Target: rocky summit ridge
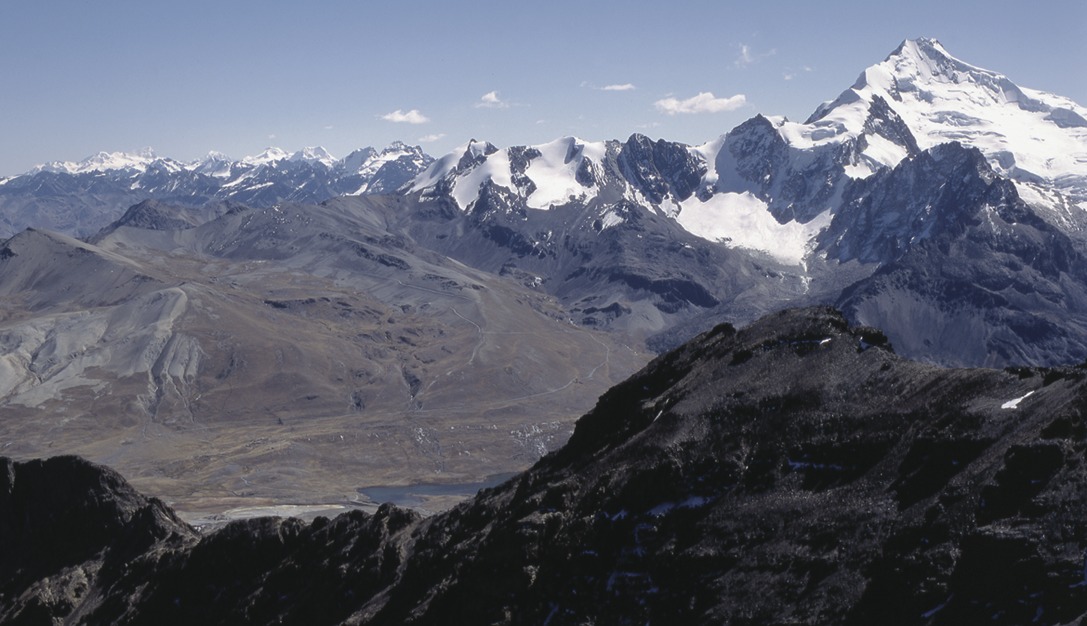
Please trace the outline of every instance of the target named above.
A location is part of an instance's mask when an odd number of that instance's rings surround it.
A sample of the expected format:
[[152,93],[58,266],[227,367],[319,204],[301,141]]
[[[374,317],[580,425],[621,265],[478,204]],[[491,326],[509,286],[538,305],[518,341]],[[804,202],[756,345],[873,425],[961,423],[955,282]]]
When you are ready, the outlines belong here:
[[1067,624],[1087,617],[1085,452],[1086,368],[945,369],[899,358],[878,329],[851,326],[832,309],[810,308],[775,313],[740,330],[724,324],[661,357],[610,391],[581,419],[569,443],[528,470],[445,513],[426,518],[386,505],[373,515],[357,511],[311,522],[272,518],[236,522],[200,537],[160,504],[137,495],[111,471],[74,458],[0,464],[0,542],[0,619],[6,623],[309,624],[582,624],[586,623]]

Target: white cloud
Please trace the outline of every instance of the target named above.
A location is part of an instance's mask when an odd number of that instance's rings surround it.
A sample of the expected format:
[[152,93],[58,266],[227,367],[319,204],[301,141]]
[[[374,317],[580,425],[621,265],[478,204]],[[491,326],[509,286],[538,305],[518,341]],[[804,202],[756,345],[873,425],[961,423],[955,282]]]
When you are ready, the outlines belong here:
[[764,58],[776,55],[776,49],[772,49],[767,52],[761,53],[756,53],[746,44],[741,43],[739,46],[740,52],[738,58],[734,61],[734,65],[741,68],[746,67]]
[[428,143],[440,140],[447,135],[444,133],[435,133],[422,136],[416,140],[422,143]]
[[421,124],[429,122],[429,118],[423,115],[419,110],[415,109],[405,112],[399,109],[395,111],[381,116],[381,119],[396,123]]
[[509,104],[501,100],[498,96],[497,91],[492,91],[483,95],[475,106],[478,108],[505,108],[509,107]]
[[326,130],[333,130],[335,126],[331,125],[327,125],[323,127],[325,131]]
[[602,86],[598,86],[588,81],[582,81],[579,87],[602,91],[628,91],[635,90],[636,86],[631,83],[619,83],[609,84]]
[[742,93],[726,98],[716,98],[712,92],[701,92],[695,96],[682,100],[671,97],[656,101],[654,105],[660,111],[669,115],[683,114],[714,113],[734,110],[743,106],[746,102],[746,98]]

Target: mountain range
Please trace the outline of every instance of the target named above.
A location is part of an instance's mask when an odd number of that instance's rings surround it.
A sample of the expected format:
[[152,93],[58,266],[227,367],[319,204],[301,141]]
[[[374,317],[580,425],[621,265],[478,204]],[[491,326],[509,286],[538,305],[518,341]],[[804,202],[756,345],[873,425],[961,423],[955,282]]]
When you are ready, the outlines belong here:
[[404,144],[358,151],[339,161],[318,147],[291,154],[275,149],[236,162],[219,155],[188,164],[148,154],[102,154],[80,163],[54,163],[0,182],[0,226],[11,236],[0,248],[0,452],[23,459],[54,451],[74,452],[121,469],[139,488],[185,503],[185,510],[212,510],[243,502],[340,501],[356,496],[360,475],[372,486],[436,481],[472,484],[519,468],[562,444],[599,394],[663,352],[724,321],[740,326],[787,307],[833,304],[855,325],[878,327],[904,357],[951,366],[1068,366],[1087,359],[1087,110],[1064,98],[1017,86],[1004,76],[957,60],[933,39],[908,40],[802,123],[760,114],[702,146],[644,137],[592,142],[569,136],[538,146],[502,148],[475,139],[436,160]]
[[119,217],[131,206],[148,198],[198,208],[215,201],[234,201],[267,208],[281,202],[318,202],[341,195],[391,192],[408,182],[433,160],[418,147],[395,143],[380,151],[370,148],[359,149],[338,161],[320,146],[291,153],[272,147],[258,155],[235,161],[216,151],[196,162],[184,163],[154,154],[150,149],[137,153],[100,153],[79,162],[54,162],[42,165],[20,176],[0,180],[0,237],[8,237],[29,227],[46,228],[74,236],[88,237]]

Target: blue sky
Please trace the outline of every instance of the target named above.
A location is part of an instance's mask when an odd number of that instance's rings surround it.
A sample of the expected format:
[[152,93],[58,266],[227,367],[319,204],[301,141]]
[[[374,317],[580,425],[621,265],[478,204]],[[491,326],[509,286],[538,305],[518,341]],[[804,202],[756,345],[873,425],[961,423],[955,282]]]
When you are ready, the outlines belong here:
[[189,161],[216,149],[237,159],[275,145],[291,151],[320,144],[339,157],[368,144],[379,148],[399,138],[438,156],[473,137],[503,146],[542,143],[567,134],[591,140],[624,139],[634,132],[690,143],[705,143],[759,112],[803,120],[820,104],[848,88],[864,68],[881,60],[905,38],[934,36],[959,59],[1005,74],[1020,85],[1057,93],[1087,104],[1087,1],[1059,0],[1042,3],[987,1],[838,2],[612,1],[484,2],[418,0],[414,2],[194,0],[169,2],[4,0],[0,5],[0,176],[17,174],[48,160],[79,160],[98,151],[134,151],[151,146],[161,155]]

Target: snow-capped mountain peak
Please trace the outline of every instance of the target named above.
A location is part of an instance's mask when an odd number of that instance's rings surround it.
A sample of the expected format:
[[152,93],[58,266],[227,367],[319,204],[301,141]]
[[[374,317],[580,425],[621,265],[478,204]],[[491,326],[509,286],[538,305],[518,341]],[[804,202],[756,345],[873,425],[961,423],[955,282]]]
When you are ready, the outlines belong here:
[[391,144],[379,152],[371,147],[357,149],[335,164],[336,171],[342,178],[359,182],[355,188],[347,192],[347,196],[369,193],[391,192],[411,179],[429,165],[433,159],[424,153],[420,147],[408,145],[398,141]]
[[239,162],[244,165],[251,166],[265,165],[290,158],[291,154],[280,148],[276,147],[268,147],[258,155],[245,157]]
[[956,59],[935,39],[906,40],[882,62],[864,70],[854,85],[835,100],[820,107],[807,122],[814,143],[821,137],[858,134],[860,120],[879,97],[908,125],[922,150],[951,140],[978,147],[998,172],[1013,179],[1021,188],[1035,183],[1052,184],[1087,210],[1087,116],[1087,109],[1068,99],[1017,85],[1005,76]]
[[134,153],[122,152],[99,152],[78,162],[69,162],[55,161],[38,166],[26,173],[31,174],[41,172],[48,172],[74,174],[79,174],[98,171],[99,172],[115,170],[130,170],[143,171],[149,164],[157,159],[153,150],[149,147]]
[[234,160],[221,152],[211,151],[203,158],[193,162],[188,165],[188,169],[196,173],[203,174],[219,178],[224,178],[229,177]]
[[331,168],[337,163],[337,159],[333,156],[323,147],[318,146],[316,147],[306,147],[292,154],[289,158],[290,161],[296,162],[319,163],[327,167]]
[[338,162],[338,166],[345,172],[363,174],[375,171],[386,163],[405,158],[421,161],[429,159],[418,146],[413,147],[399,141],[395,141],[379,152],[372,147],[362,148],[355,150]]
[[527,189],[526,202],[530,208],[543,209],[567,203],[574,199],[585,201],[596,195],[596,175],[585,175],[585,168],[601,164],[606,156],[607,149],[605,142],[586,142],[576,137],[568,136],[534,147],[525,154],[527,158],[522,175],[532,182],[532,190]]
[[605,142],[586,142],[575,137],[562,137],[551,142],[534,146],[519,146],[501,150],[488,142],[472,140],[439,159],[416,177],[409,191],[432,190],[443,181],[450,186],[453,199],[462,210],[467,210],[479,197],[481,185],[488,182],[507,189],[524,200],[526,207],[543,210],[575,201],[585,202],[595,196],[597,190],[596,177],[590,170],[603,162],[607,152]]
[[911,103],[924,102],[932,104],[951,101],[978,106],[999,106],[1011,104],[1027,110],[1035,110],[1046,105],[1037,102],[1004,75],[971,65],[954,57],[935,39],[920,38],[905,41],[881,63],[866,69],[852,88],[860,93],[866,90],[888,96],[896,102]]
[[233,160],[227,155],[218,151],[212,150],[202,159],[198,160],[197,163],[214,162],[229,161]]
[[378,155],[377,151],[371,147],[367,147],[354,150],[340,161],[340,165],[345,171],[354,172],[360,171],[373,159]]
[[[434,161],[413,180],[408,191],[412,192],[430,189],[443,181],[451,182],[460,174],[473,167],[473,163],[477,164],[485,160],[487,154],[496,152],[497,148],[488,142],[480,142],[472,138],[470,141],[455,148],[450,152]],[[462,210],[467,205],[461,205]],[[488,147],[492,148],[489,153]]]

